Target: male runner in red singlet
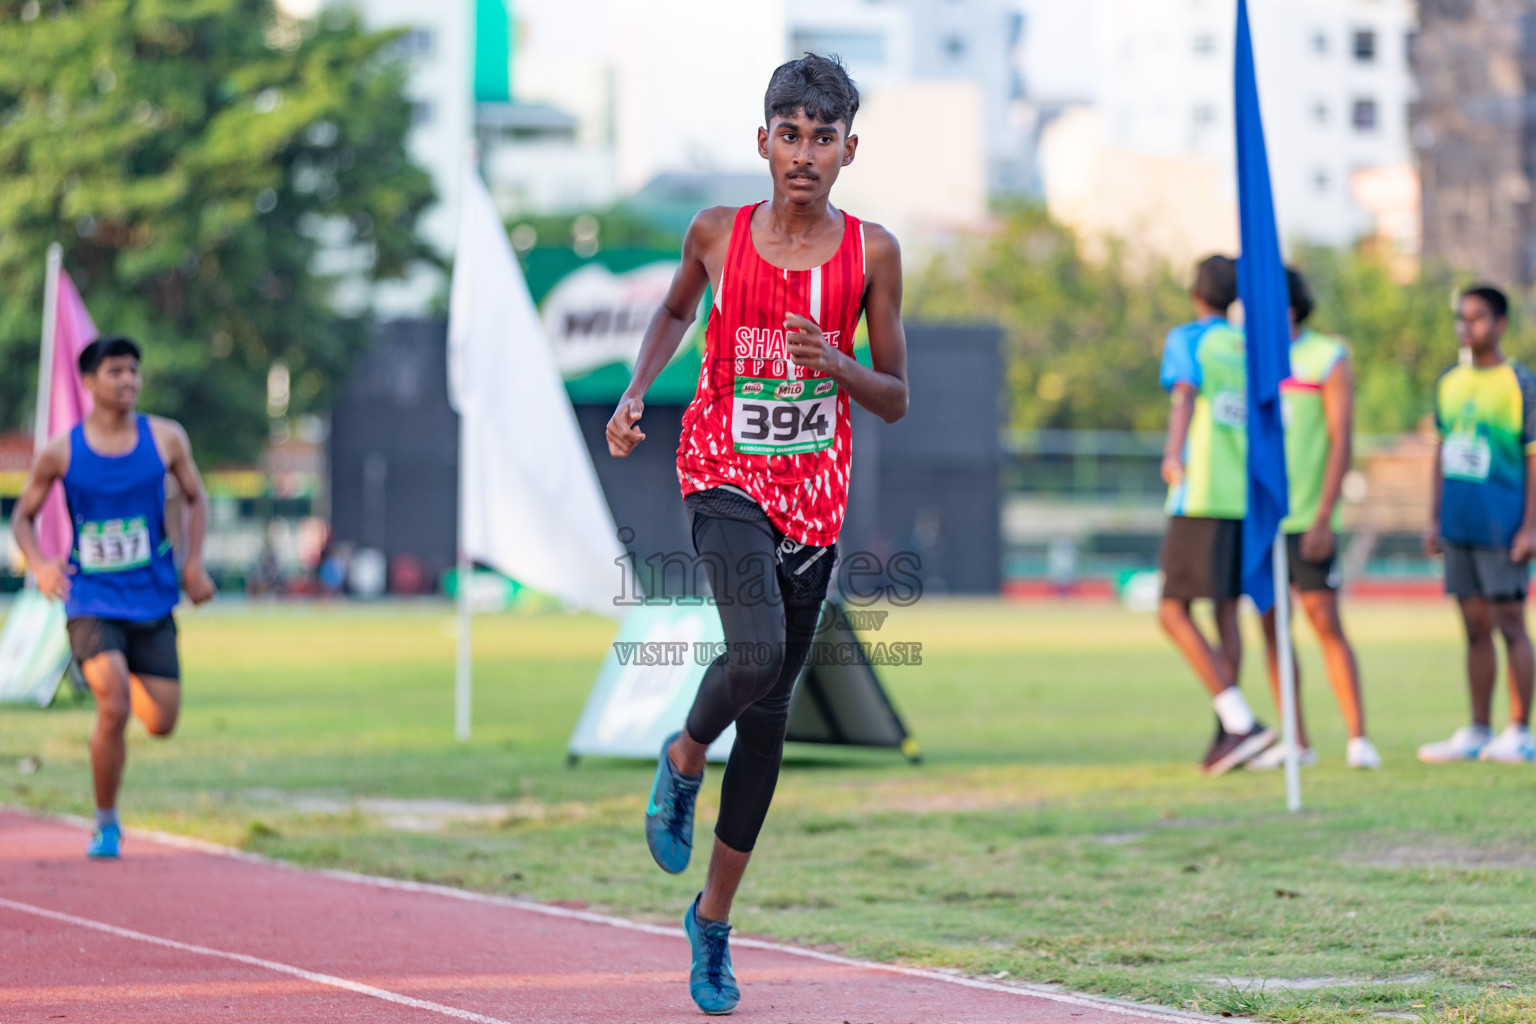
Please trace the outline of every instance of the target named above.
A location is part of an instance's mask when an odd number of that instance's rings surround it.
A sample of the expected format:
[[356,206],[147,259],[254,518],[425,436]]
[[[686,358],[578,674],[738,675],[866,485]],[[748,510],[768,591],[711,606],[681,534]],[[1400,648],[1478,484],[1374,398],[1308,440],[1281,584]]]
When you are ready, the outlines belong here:
[[[610,452],[623,458],[646,436],[638,427],[645,392],[673,355],[708,284],[714,296],[697,394],[684,416],[677,465],[697,551],[707,567],[728,650],[708,668],[684,730],[669,738],[661,754],[645,820],[652,857],[667,872],[682,872],[691,856],[693,809],[709,746],[734,721],[737,735],[723,776],[716,839],[704,888],[683,921],[694,950],[690,992],[704,1013],[731,1013],[740,998],[728,954],[729,912],[776,786],[793,685],[805,661],[828,587],[847,498],[851,450],[850,399],[891,423],[906,413],[908,399],[899,248],[892,234],[832,207],[828,196],[841,168],[853,162],[858,139],[849,132],[860,98],[840,62],[809,54],[776,69],[770,81],[757,145],[773,176],[773,198],[754,207],[705,209],[692,220],[670,293],[645,334],[633,378],[606,429]],[[867,323],[872,367],[862,366],[851,354],[861,312]]]

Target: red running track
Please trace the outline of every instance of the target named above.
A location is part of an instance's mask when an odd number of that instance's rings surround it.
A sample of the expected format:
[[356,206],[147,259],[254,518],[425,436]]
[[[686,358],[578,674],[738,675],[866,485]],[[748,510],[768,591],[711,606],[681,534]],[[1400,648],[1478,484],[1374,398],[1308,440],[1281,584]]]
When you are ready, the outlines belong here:
[[[70,824],[0,809],[0,1021],[112,1022],[423,1022],[702,1022],[685,989],[689,950],[680,928],[638,924],[600,915],[424,885],[297,869],[204,844],[129,834],[120,862],[90,862],[83,855],[87,833]],[[1209,1020],[1182,1013],[856,961],[749,939],[734,939],[733,958],[744,992],[737,1018],[763,1022],[1126,1024]]]

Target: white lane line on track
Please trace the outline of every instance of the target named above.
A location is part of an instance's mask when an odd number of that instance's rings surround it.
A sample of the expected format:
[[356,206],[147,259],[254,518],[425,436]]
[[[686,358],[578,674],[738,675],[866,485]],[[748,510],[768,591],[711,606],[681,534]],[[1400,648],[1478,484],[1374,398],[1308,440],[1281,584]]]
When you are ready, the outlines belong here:
[[[312,870],[200,839],[157,832],[134,830],[135,834],[166,845],[276,867],[351,883],[400,891],[435,895],[467,902],[501,907],[687,941],[682,928],[639,922],[603,914],[433,884],[327,869]],[[781,953],[854,968],[885,972],[953,985],[1020,996],[1032,997],[1162,1024],[1187,1024],[1220,1019],[1204,1015],[1066,992],[1027,983],[1009,985],[932,970],[858,959],[763,940],[733,936],[730,944],[735,948],[750,948]]]
[[[351,883],[406,892],[430,894],[468,902],[496,906],[687,941],[682,928],[650,924],[593,912],[438,885],[327,869],[311,870],[198,838],[135,828],[127,833],[169,846]],[[1188,1024],[1221,1020],[1207,1015],[1066,992],[1030,983],[1005,984],[933,970],[857,959],[768,941],[735,936],[730,940],[733,947],[759,949],[851,967],[890,973],[958,986],[1046,1000],[1162,1024]],[[72,815],[40,815],[28,809],[0,806],[34,818],[49,818],[89,830],[94,823]]]
[[0,897],[0,907],[77,926],[182,952],[224,959],[371,997],[395,1004],[423,1010],[457,1019],[487,1024],[512,1024],[504,1020],[429,1001],[418,999],[335,976],[310,971],[290,965],[253,956],[185,943]]

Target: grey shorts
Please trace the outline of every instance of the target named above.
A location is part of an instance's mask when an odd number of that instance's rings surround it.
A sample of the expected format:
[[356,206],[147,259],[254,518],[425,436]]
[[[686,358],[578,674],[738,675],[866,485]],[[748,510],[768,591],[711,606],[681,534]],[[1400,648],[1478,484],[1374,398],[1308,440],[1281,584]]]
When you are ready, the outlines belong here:
[[1510,560],[1508,548],[1478,547],[1442,541],[1444,552],[1445,590],[1447,594],[1458,598],[1473,597],[1496,602],[1526,600],[1529,583],[1529,563],[1516,564]]

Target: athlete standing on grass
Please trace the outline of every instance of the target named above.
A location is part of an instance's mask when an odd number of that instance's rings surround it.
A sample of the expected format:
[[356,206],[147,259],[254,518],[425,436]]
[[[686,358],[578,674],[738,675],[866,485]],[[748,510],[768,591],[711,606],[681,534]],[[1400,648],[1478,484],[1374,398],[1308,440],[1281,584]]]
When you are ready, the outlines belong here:
[[[216,590],[202,566],[201,553],[207,518],[207,501],[186,434],[177,422],[134,412],[141,386],[139,347],[128,338],[110,337],[96,340],[79,355],[79,367],[94,408],[70,433],[54,438],[43,448],[15,509],[12,531],[43,593],[65,602],[71,648],[97,701],[97,723],[90,747],[96,802],[96,830],[87,852],[90,857],[117,858],[122,840],[115,806],[126,759],[125,731],[131,712],[155,736],[168,736],[176,723],[180,703],[179,666],[173,610],[178,602],[178,572],[166,527],[165,475],[174,476],[185,506],[187,550],[179,581],[195,604],[211,600]],[[35,520],[56,480],[62,482],[75,538],[66,563],[45,561],[36,541]]]
[[[1159,621],[1212,697],[1218,720],[1217,734],[1200,765],[1206,774],[1219,775],[1248,761],[1274,741],[1275,733],[1257,722],[1237,684],[1242,654],[1236,606],[1241,595],[1241,531],[1247,505],[1247,448],[1246,355],[1243,335],[1226,321],[1227,310],[1238,298],[1236,263],[1219,254],[1199,263],[1191,295],[1199,319],[1172,329],[1166,339],[1160,375],[1162,385],[1172,396],[1162,475],[1169,488],[1166,510],[1169,517],[1161,554],[1164,582]],[[1192,617],[1192,603],[1202,598],[1213,602],[1220,651],[1213,650]]]
[[[1419,747],[1420,761],[1438,763],[1476,759],[1514,763],[1536,763],[1536,749],[1529,727],[1535,668],[1525,617],[1531,558],[1536,552],[1536,373],[1505,356],[1500,343],[1507,324],[1507,299],[1501,291],[1485,285],[1461,293],[1456,321],[1463,359],[1441,376],[1436,389],[1436,424],[1440,435],[1433,469],[1432,516],[1424,540],[1427,555],[1444,554],[1445,591],[1458,599],[1468,641],[1467,662],[1472,722],[1447,739]],[[1509,726],[1495,738],[1491,729],[1491,708],[1496,679],[1495,630],[1504,638],[1511,703]]]
[[[1379,769],[1380,757],[1365,732],[1357,661],[1342,625],[1338,604],[1340,577],[1337,556],[1337,534],[1342,524],[1340,496],[1352,460],[1354,383],[1347,350],[1341,340],[1303,326],[1316,305],[1304,278],[1296,269],[1287,268],[1292,341],[1290,349],[1291,377],[1282,383],[1290,515],[1281,523],[1287,542],[1291,585],[1299,592],[1300,602],[1318,637],[1326,672],[1349,731],[1345,760],[1351,768]],[[1278,706],[1280,695],[1275,609],[1263,615],[1270,682]],[[1316,763],[1316,751],[1310,745],[1301,709],[1298,673],[1296,694],[1298,759],[1303,766]],[[1275,745],[1247,763],[1249,769],[1273,769],[1283,766],[1288,745]]]
[[[840,170],[854,159],[858,139],[850,133],[860,96],[839,61],[809,54],[774,71],[768,87],[758,147],[772,174],[773,199],[738,210],[718,207],[697,214],[686,235],[680,268],[643,341],[635,373],[606,430],[611,454],[625,457],[645,436],[638,427],[645,392],[675,352],[708,284],[714,294],[697,394],[684,417],[676,465],[697,552],[707,566],[728,649],[708,667],[683,731],[669,737],[661,753],[645,820],[648,845],[659,866],[675,874],[685,869],[691,854],[694,806],[710,746],[734,721],[737,734],[722,781],[719,818],[706,884],[683,919],[693,950],[690,994],[706,1014],[730,1013],[740,999],[727,948],[730,909],[776,788],[793,686],[808,653],[829,583],[847,498],[851,450],[850,399],[891,423],[905,415],[908,400],[899,249],[893,235],[832,207],[828,196]],[[872,368],[854,361],[852,343],[861,313],[866,317]]]

